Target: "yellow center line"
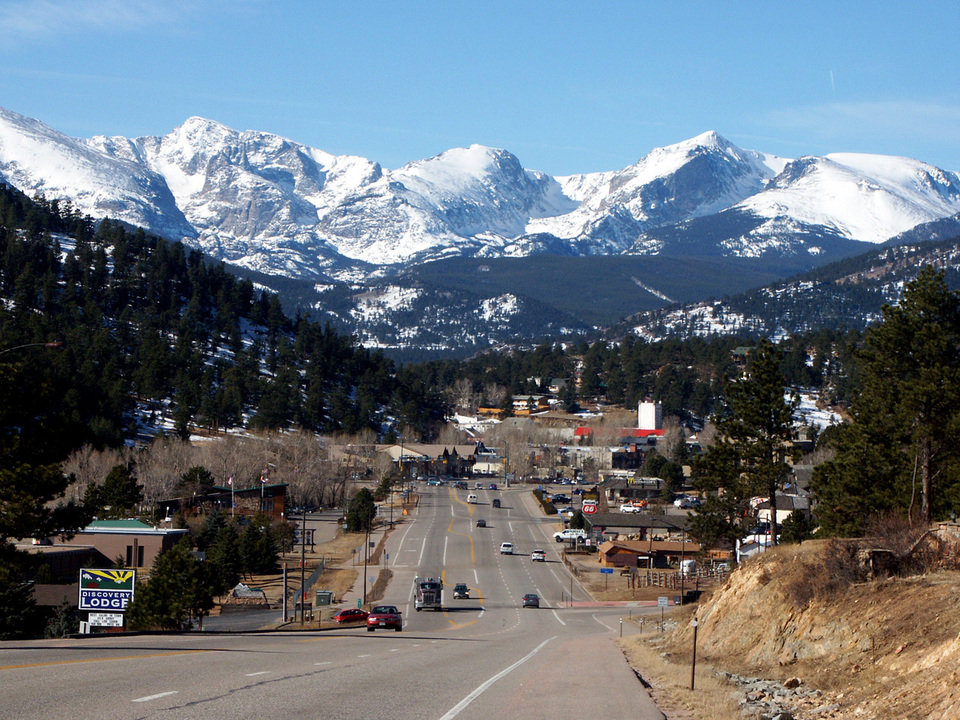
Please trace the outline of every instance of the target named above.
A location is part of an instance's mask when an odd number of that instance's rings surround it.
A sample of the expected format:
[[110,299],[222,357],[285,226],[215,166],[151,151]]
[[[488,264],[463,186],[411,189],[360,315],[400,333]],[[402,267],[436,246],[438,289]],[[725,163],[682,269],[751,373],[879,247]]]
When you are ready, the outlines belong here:
[[127,656],[122,656],[99,658],[91,658],[30,663],[0,666],[0,670],[4,670],[28,668],[52,666],[82,663],[115,661],[124,660],[136,660],[145,658],[174,656],[199,653],[212,652],[217,650],[198,649],[194,650],[174,651]]

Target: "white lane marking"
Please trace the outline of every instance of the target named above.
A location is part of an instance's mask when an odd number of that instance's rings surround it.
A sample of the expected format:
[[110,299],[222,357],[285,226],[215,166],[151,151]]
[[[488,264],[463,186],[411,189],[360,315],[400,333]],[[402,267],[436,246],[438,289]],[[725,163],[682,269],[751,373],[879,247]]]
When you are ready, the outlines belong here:
[[152,695],[143,697],[132,700],[132,702],[137,702],[137,703],[150,701],[171,695],[178,694],[178,691],[169,691],[165,692],[159,693]]
[[426,537],[424,537],[422,543],[418,562],[418,566],[423,564],[423,555],[425,551],[426,539]]
[[398,652],[399,649],[397,648],[393,648],[388,651],[392,652]]
[[592,614],[592,618],[604,627],[609,630],[613,631],[615,629],[608,626],[605,622],[598,618],[596,614]]
[[557,615],[556,609],[553,609],[552,612],[555,617],[561,624],[565,626],[566,622],[562,620],[558,614]]
[[330,661],[325,661],[323,662],[319,662],[313,664],[316,666],[322,666],[332,664],[332,662]]
[[513,671],[513,670],[533,657],[537,653],[556,636],[554,636],[545,640],[524,657],[495,675],[480,685],[444,715],[439,720],[451,720],[461,713],[469,704],[483,693],[488,688],[499,679]]
[[356,657],[361,658],[370,657],[370,654],[361,654]]
[[257,671],[259,672],[247,673],[246,676],[248,677],[252,677],[262,675],[269,674],[270,671]]
[[444,546],[442,558],[442,565],[446,567],[446,559],[447,547],[449,536],[445,535],[444,538]]
[[[410,531],[413,529],[416,524],[415,522],[411,522],[401,536],[398,545],[398,551],[394,554],[393,565],[396,566],[400,551],[404,549],[404,544]],[[406,550],[416,552],[415,548],[409,548]]]

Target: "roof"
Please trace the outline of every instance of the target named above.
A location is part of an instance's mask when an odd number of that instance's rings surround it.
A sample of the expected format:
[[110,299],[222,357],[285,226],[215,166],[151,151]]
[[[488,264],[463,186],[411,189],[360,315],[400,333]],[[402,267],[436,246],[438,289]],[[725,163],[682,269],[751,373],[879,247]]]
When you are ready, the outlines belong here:
[[622,551],[645,555],[658,552],[697,553],[700,549],[700,545],[693,541],[682,542],[672,541],[621,540],[610,540],[600,544],[598,551],[602,554],[606,554],[612,551]]
[[127,519],[129,520],[96,520],[79,531],[78,534],[90,534],[94,533],[109,534],[135,534],[154,535],[185,534],[189,532],[187,528],[161,528],[148,525],[138,520]]
[[620,513],[607,512],[586,515],[585,519],[592,527],[601,526],[605,528],[649,529],[683,530],[686,526],[686,518],[679,516],[673,517],[665,515],[646,513]]

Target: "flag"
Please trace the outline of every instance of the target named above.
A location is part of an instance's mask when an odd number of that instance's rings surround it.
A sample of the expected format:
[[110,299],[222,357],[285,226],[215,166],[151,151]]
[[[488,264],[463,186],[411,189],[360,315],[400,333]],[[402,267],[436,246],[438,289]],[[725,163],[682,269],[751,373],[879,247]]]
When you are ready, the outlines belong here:
[[232,486],[233,484],[233,477],[231,474],[228,479],[228,485]]
[[266,482],[267,484],[268,480],[265,474],[261,474],[260,481],[265,484]]

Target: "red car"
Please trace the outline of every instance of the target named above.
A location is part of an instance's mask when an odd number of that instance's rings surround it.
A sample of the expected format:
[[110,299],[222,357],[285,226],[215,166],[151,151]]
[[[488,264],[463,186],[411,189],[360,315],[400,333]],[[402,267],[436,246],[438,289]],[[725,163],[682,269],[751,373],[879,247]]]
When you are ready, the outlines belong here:
[[342,624],[357,623],[362,623],[366,621],[368,617],[368,613],[362,609],[354,608],[347,608],[339,611],[333,618],[334,622]]
[[396,606],[388,605],[380,605],[374,607],[367,618],[367,632],[373,632],[376,628],[393,629],[399,632],[402,628],[402,620],[400,612]]

